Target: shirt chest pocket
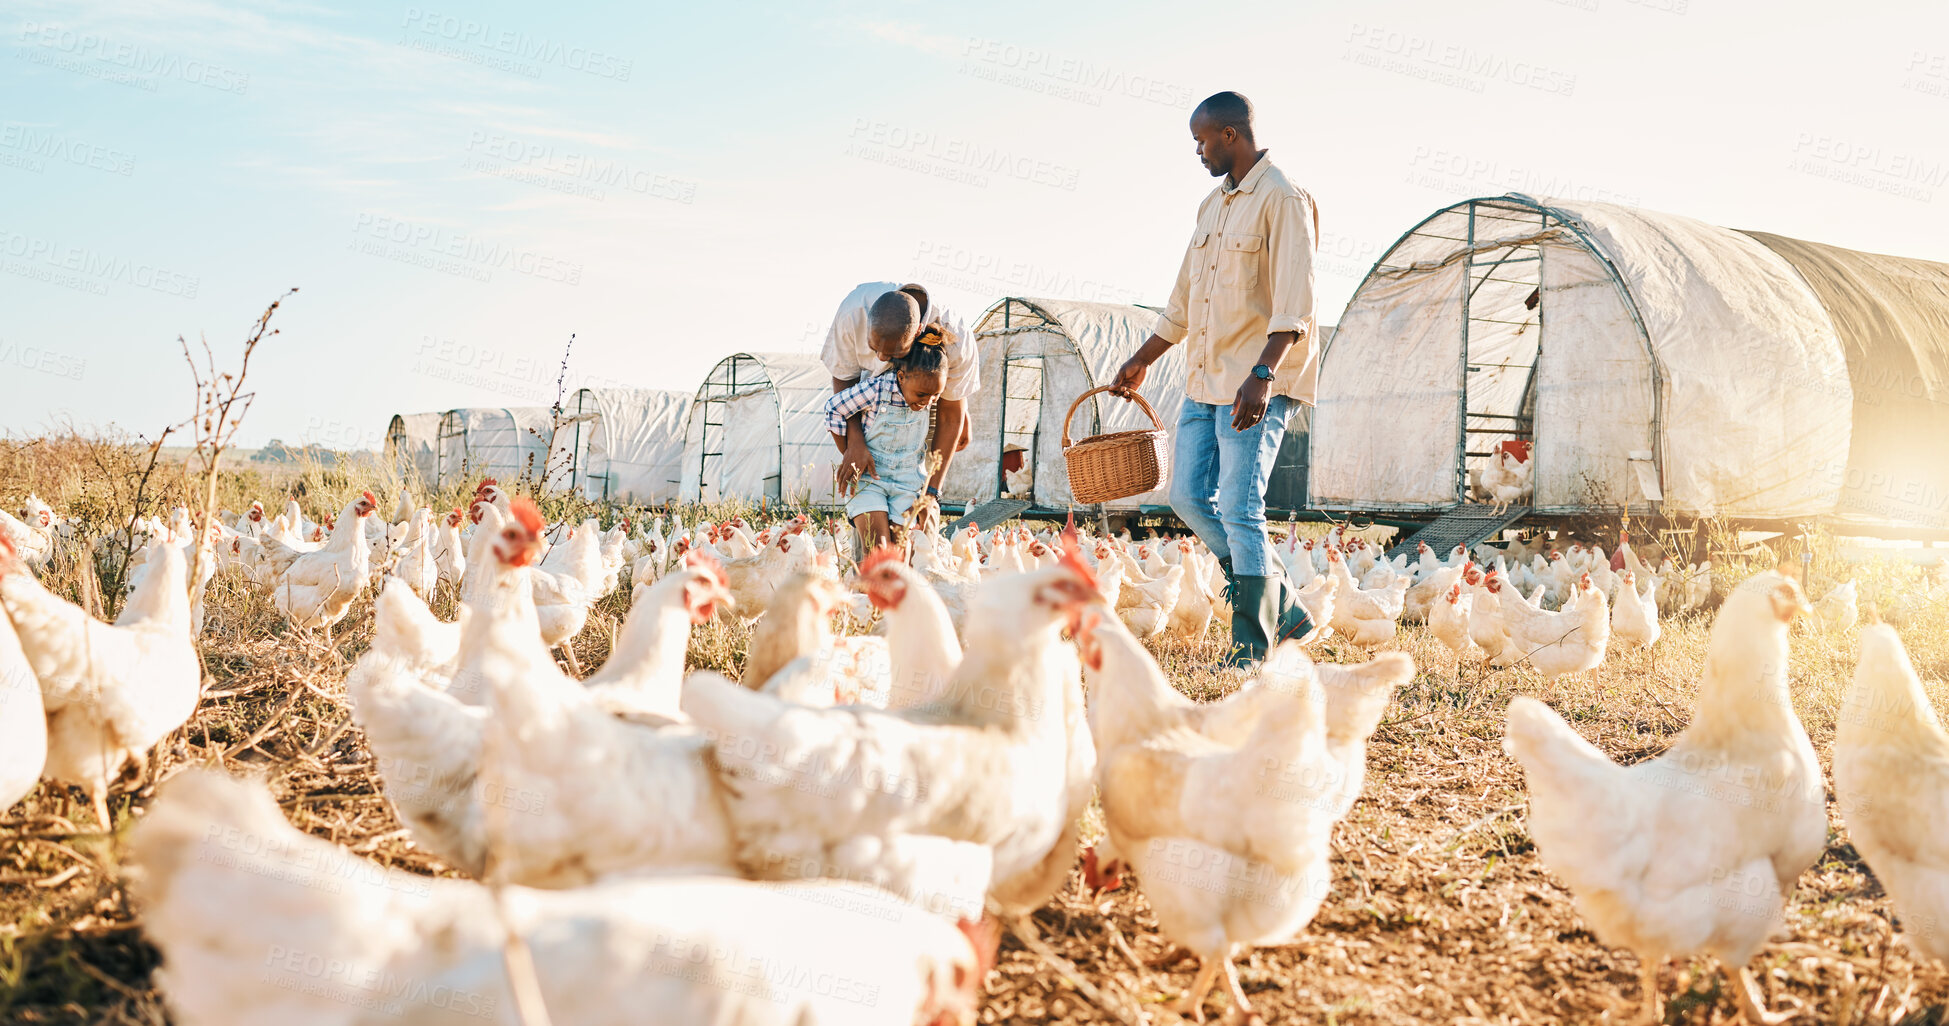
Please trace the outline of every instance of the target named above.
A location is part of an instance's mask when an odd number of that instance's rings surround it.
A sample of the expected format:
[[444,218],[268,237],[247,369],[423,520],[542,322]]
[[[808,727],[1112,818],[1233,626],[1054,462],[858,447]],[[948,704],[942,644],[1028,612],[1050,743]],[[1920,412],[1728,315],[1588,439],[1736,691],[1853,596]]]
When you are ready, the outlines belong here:
[[1217,265],[1219,285],[1224,288],[1244,290],[1256,289],[1260,282],[1264,243],[1264,236],[1243,234],[1225,234],[1218,239]]

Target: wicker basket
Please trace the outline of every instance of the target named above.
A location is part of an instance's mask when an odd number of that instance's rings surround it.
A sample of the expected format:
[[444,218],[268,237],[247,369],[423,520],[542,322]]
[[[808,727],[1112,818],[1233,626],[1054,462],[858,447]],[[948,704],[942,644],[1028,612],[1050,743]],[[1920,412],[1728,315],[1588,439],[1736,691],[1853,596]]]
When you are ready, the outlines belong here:
[[1076,411],[1089,397],[1112,390],[1110,385],[1087,390],[1075,400],[1064,419],[1061,442],[1075,503],[1088,505],[1127,498],[1155,490],[1168,474],[1168,435],[1152,407],[1135,391],[1127,394],[1152,421],[1154,428],[1094,435],[1072,444],[1068,429]]

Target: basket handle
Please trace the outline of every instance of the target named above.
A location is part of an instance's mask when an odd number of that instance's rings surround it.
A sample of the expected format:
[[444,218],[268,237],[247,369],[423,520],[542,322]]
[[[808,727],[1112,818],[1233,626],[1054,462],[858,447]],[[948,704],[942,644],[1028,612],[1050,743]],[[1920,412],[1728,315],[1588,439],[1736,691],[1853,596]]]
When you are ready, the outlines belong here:
[[[1070,434],[1071,421],[1076,411],[1086,399],[1099,393],[1109,392],[1115,394],[1116,385],[1093,387],[1078,396],[1065,416],[1061,436],[1061,448],[1066,450],[1071,447]],[[1152,407],[1136,390],[1130,390],[1127,398],[1137,403],[1142,410],[1152,421],[1157,430],[1163,430],[1163,425]]]

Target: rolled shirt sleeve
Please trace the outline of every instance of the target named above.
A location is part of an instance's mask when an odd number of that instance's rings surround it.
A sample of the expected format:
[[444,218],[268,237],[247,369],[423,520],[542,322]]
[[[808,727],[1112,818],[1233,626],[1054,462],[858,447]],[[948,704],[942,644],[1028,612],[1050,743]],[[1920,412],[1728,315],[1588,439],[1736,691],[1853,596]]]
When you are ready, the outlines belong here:
[[833,378],[839,380],[854,380],[862,377],[871,369],[862,364],[862,354],[871,354],[867,341],[869,300],[863,294],[867,287],[862,285],[847,296],[836,313],[821,354],[821,360]]
[[1316,213],[1308,196],[1300,193],[1281,197],[1269,206],[1267,249],[1271,287],[1271,312],[1267,328],[1268,334],[1289,331],[1300,332],[1310,346],[1315,320],[1314,281]]
[[1155,335],[1174,345],[1184,340],[1188,333],[1191,267],[1197,250],[1196,242],[1203,231],[1201,226],[1194,234],[1183,258],[1165,310],[1160,314],[1153,330]]
[[979,390],[980,381],[977,344],[960,320],[943,308],[935,307],[933,322],[941,326],[944,337],[944,380],[941,398],[948,400],[965,400]]

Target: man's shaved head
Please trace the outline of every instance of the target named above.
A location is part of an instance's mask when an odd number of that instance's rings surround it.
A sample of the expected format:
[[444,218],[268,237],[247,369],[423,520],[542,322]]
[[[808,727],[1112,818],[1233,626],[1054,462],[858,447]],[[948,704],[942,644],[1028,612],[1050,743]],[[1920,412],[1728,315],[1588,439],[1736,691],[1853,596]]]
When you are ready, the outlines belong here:
[[921,312],[918,302],[908,292],[896,290],[882,295],[875,300],[869,311],[869,345],[882,359],[889,360],[906,355],[918,331]]
[[1193,111],[1193,121],[1206,120],[1215,128],[1231,127],[1243,138],[1249,142],[1253,140],[1252,115],[1252,105],[1246,97],[1234,91],[1223,91],[1208,97]]
[[1254,165],[1259,155],[1253,135],[1251,103],[1243,96],[1231,90],[1209,96],[1194,111],[1190,121],[1191,134],[1196,142],[1199,159],[1213,177],[1229,177],[1234,182]]

